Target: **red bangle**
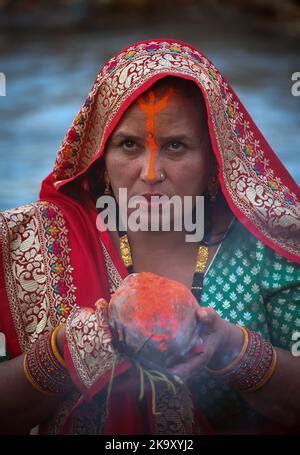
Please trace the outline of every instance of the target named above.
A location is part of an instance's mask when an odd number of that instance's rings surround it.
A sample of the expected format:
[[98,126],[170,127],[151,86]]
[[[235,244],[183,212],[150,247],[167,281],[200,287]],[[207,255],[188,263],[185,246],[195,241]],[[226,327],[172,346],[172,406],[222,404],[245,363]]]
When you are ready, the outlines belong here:
[[33,387],[45,394],[58,394],[64,392],[69,382],[69,376],[66,368],[63,367],[62,363],[63,361],[61,357],[58,360],[55,338],[57,331],[56,329],[47,334],[40,337],[37,341],[25,355],[24,358],[24,374]]
[[238,361],[234,361],[229,367],[221,370],[216,370],[208,369],[211,375],[219,378],[229,385],[231,387],[239,391],[255,391],[261,388],[271,377],[275,370],[277,362],[277,355],[275,350],[271,343],[267,341],[258,333],[241,326],[240,327],[244,334],[244,342],[243,351],[238,357]]

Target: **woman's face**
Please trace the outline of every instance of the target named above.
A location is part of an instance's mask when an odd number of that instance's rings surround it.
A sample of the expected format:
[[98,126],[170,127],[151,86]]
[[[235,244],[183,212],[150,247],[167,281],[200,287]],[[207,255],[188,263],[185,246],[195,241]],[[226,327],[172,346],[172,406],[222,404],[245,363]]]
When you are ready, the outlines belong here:
[[213,171],[213,160],[207,127],[204,106],[195,106],[195,101],[178,89],[166,88],[160,88],[153,90],[149,90],[134,102],[126,111],[108,141],[105,154],[105,164],[113,192],[118,202],[118,188],[127,188],[128,199],[133,196],[156,193],[165,195],[170,198],[175,195],[180,197],[202,195],[207,185],[208,179]]

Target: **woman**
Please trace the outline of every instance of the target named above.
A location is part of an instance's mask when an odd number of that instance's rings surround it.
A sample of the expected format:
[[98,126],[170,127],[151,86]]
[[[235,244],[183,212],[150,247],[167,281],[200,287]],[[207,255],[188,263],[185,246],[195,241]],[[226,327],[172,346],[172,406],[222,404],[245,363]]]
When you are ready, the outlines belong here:
[[[274,154],[231,88],[210,61],[190,45],[172,40],[153,40],[132,45],[110,60],[100,72],[88,97],[65,137],[52,173],[43,181],[39,202],[2,213],[1,330],[6,336],[9,359],[1,364],[1,426],[3,432],[27,432],[38,424],[40,433],[166,434],[259,433],[298,431],[300,418],[299,359],[291,354],[292,337],[299,327],[300,315],[299,234],[298,187]],[[109,318],[111,296],[120,288],[129,294],[133,282],[125,277],[132,273],[150,272],[182,284],[191,290],[200,305],[195,314],[201,331],[190,352],[156,373],[139,382],[137,373],[142,369],[125,356],[117,357],[117,351],[127,345],[124,336]],[[96,207],[98,196],[112,194],[119,205],[119,188],[126,188],[129,196],[190,196],[205,195],[205,234],[203,242],[186,242],[184,230],[135,232],[129,225],[127,233],[104,229]],[[145,214],[152,205],[146,203]]]

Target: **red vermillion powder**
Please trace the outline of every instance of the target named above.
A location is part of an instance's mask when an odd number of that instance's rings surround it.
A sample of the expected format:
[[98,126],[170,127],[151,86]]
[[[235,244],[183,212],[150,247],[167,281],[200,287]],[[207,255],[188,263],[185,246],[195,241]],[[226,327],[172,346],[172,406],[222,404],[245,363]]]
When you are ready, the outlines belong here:
[[137,352],[147,339],[141,354],[155,361],[160,361],[178,355],[182,355],[190,350],[195,340],[197,321],[195,312],[198,306],[196,299],[188,288],[181,283],[149,272],[144,272],[129,275],[112,297],[109,306],[109,315],[110,323],[113,327],[115,321],[119,331],[124,328],[126,335],[126,344]]

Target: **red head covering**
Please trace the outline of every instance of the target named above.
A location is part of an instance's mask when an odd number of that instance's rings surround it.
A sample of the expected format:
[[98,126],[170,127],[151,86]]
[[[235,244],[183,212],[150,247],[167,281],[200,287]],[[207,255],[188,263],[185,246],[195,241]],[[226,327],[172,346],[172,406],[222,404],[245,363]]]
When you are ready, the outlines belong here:
[[56,199],[60,188],[86,171],[103,153],[108,138],[124,112],[133,101],[156,81],[166,76],[176,76],[194,81],[199,87],[204,97],[208,116],[208,124],[211,141],[219,166],[220,181],[223,193],[231,209],[240,222],[260,240],[288,259],[300,262],[299,188],[293,179],[274,153],[234,92],[214,65],[199,51],[186,43],[169,39],[157,39],[136,43],[125,49],[106,63],[97,77],[90,93],[66,135],[59,151],[53,171],[42,184],[41,199]]

